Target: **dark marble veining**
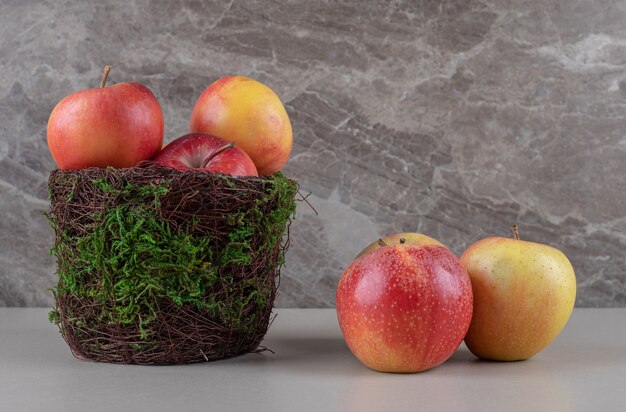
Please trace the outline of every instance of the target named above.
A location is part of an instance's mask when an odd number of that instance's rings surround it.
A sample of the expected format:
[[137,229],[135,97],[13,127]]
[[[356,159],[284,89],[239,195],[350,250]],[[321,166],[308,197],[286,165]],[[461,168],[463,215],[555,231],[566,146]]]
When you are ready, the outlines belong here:
[[295,130],[294,152],[285,172],[298,179],[319,215],[301,202],[291,233],[291,247],[281,281],[279,306],[333,306],[335,286],[342,271],[360,249],[381,234],[416,230],[440,239],[458,253],[475,240],[491,235],[508,236],[510,223],[519,223],[524,238],[557,246],[569,256],[578,274],[578,306],[626,306],[626,4],[621,1],[353,1],[349,2],[301,1],[147,1],[33,1],[3,0],[0,9],[0,305],[50,305],[55,263],[47,252],[52,243],[51,232],[39,211],[47,207],[47,175],[55,166],[45,144],[48,114],[58,100],[75,90],[97,86],[103,65],[113,64],[110,82],[139,81],[153,90],[164,108],[167,141],[186,132],[192,104],[205,86],[224,74],[243,74],[272,86],[285,102]]

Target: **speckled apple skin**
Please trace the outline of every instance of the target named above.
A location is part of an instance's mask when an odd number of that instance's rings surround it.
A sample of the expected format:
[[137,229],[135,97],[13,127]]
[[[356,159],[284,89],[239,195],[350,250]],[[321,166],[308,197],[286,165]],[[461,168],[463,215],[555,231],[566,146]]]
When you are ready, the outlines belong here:
[[193,108],[190,123],[190,132],[211,134],[236,143],[241,148],[252,158],[260,175],[268,175],[278,171],[287,163],[291,152],[293,136],[291,123],[283,104],[273,90],[258,81],[242,76],[225,76],[208,86],[199,97]]
[[373,242],[365,248],[356,256],[357,258],[369,253],[385,245],[405,244],[417,246],[437,245],[445,247],[442,243],[435,239],[420,233],[406,232],[391,234],[374,242]]
[[454,254],[444,247],[437,245],[417,246],[404,244],[381,247],[355,260],[344,272],[338,286],[336,298],[336,305],[339,324],[347,344],[354,355],[369,368],[382,372],[413,373],[430,369],[446,361],[460,345],[468,329],[472,315],[472,293],[470,279]]
[[191,133],[175,139],[162,149],[153,160],[158,163],[175,168],[180,171],[186,171],[193,169],[236,176],[253,176],[258,177],[258,173],[253,162],[243,150],[237,147],[227,149],[211,159],[209,163],[204,167],[207,158],[213,156],[219,150],[225,146],[228,142],[216,136],[196,133]]
[[151,159],[158,153],[163,143],[164,124],[162,110],[156,98],[149,89],[139,83],[127,82],[109,86],[84,90],[68,95],[57,104],[50,116],[47,129],[47,139],[49,148],[58,167],[62,169],[77,169],[89,167],[111,167],[123,168],[135,166],[139,161]]
[[469,273],[474,293],[474,315],[465,341],[470,351],[480,358],[504,361],[512,361],[528,359],[548,346],[559,334],[566,324],[573,310],[576,294],[576,280],[573,267],[565,255],[557,249],[543,244],[506,238],[490,237],[479,241],[470,246],[459,259]]

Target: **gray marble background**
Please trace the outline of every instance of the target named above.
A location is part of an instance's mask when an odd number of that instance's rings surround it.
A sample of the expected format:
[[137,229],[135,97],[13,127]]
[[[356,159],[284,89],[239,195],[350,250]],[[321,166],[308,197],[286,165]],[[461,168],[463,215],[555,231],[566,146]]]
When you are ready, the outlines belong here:
[[569,256],[578,274],[578,306],[626,306],[626,1],[472,1],[364,1],[336,2],[194,1],[102,0],[92,4],[81,0],[43,1],[0,0],[0,306],[50,306],[55,264],[48,252],[53,237],[39,210],[47,208],[46,176],[55,166],[46,146],[46,122],[56,102],[73,91],[98,85],[103,65],[112,64],[111,82],[136,81],[147,85],[161,101],[166,121],[166,142],[186,132],[193,102],[208,84],[227,73],[251,76],[271,86],[285,102],[295,130],[295,146],[285,173],[298,179],[319,215],[301,203],[291,233],[292,244],[283,273],[278,306],[333,307],[335,287],[343,269],[360,249],[381,234],[414,230],[436,237],[460,254],[470,243],[487,236],[508,236],[510,223],[519,222],[523,238],[557,246]]

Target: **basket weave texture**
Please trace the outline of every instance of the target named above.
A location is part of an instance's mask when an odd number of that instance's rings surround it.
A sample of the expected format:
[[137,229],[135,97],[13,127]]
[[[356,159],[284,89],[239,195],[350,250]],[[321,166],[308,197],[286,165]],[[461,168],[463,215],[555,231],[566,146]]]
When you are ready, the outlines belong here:
[[136,364],[179,364],[214,360],[262,350],[259,346],[269,325],[281,267],[289,241],[288,230],[295,207],[296,183],[280,174],[262,178],[238,178],[199,171],[183,172],[149,163],[127,169],[109,169],[54,170],[49,177],[51,208],[47,216],[56,236],[52,251],[58,262],[58,284],[54,290],[55,308],[50,314],[51,321],[58,324],[62,335],[76,357],[106,362]]

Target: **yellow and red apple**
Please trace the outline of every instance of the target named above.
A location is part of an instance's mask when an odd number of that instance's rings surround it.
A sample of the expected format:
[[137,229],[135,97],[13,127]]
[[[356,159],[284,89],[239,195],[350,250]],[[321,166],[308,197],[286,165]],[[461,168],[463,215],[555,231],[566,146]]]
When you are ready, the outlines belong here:
[[105,85],[110,66],[106,66],[100,87],[79,91],[67,96],[59,102],[53,110],[48,121],[47,136],[48,145],[53,157],[60,169],[76,169],[90,167],[106,167],[111,166],[119,168],[131,167],[143,160],[151,159],[162,147],[164,126],[161,108],[157,100],[150,90],[143,85],[133,82],[119,83],[112,86]]
[[[438,241],[423,235],[398,234],[387,238],[387,242],[375,243],[370,251],[356,258],[343,273],[338,286],[336,297],[336,307],[339,324],[347,344],[354,355],[367,366],[377,371],[407,373],[418,372],[432,368],[446,361],[455,351],[463,340],[469,326],[472,314],[472,292],[469,277],[454,254]],[[410,244],[407,239],[412,239],[417,244]]]
[[193,169],[236,176],[258,176],[256,168],[249,156],[232,142],[228,142],[216,136],[196,133],[192,133],[178,138],[171,142],[161,150],[153,160],[160,164],[174,168],[180,171],[186,171]]
[[559,334],[566,324],[574,307],[576,292],[576,280],[574,270],[568,259],[559,249],[543,244],[519,240],[515,226],[515,238],[489,237],[473,244],[461,255],[460,262],[467,270],[471,279],[474,296],[474,314],[465,342],[470,351],[480,358],[504,361],[511,361],[528,359],[548,346]]
[[374,242],[373,242],[361,251],[357,256],[357,258],[373,251],[381,247],[391,245],[400,244],[404,244],[417,246],[436,245],[446,247],[440,242],[433,238],[420,233],[405,232],[389,235]]
[[219,79],[206,88],[196,102],[191,114],[190,129],[191,133],[204,133],[214,135],[235,143],[251,157],[260,175],[269,175],[281,169],[288,161],[292,146],[292,127],[287,113],[281,101],[274,91],[262,83],[243,76],[227,76]]

